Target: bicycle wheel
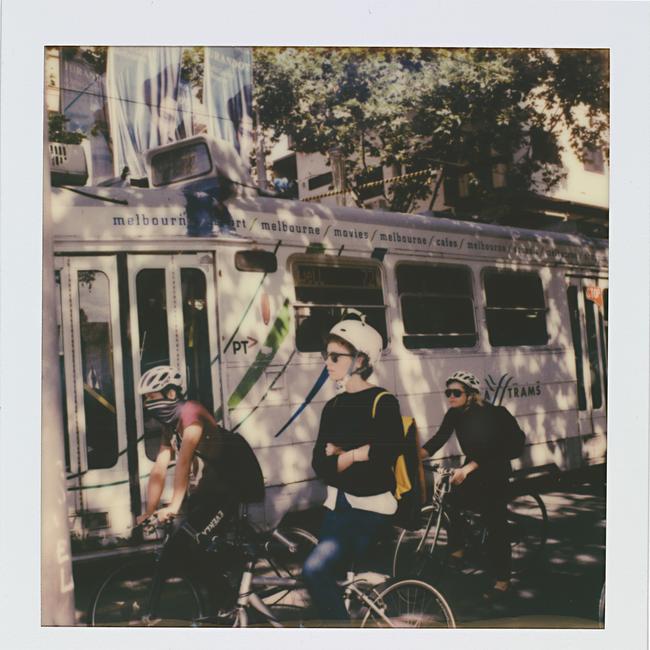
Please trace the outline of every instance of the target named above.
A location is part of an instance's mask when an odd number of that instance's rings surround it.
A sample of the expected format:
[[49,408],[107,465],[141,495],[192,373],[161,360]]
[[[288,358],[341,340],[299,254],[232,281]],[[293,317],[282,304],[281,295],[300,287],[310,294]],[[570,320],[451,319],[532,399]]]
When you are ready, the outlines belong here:
[[508,522],[512,553],[512,565],[514,573],[521,572],[540,558],[546,542],[548,518],[546,508],[541,498],[536,494],[524,494],[516,497],[508,503]]
[[452,610],[442,594],[432,586],[424,581],[413,579],[408,579],[385,583],[376,589],[377,595],[369,606],[359,627],[386,628],[455,628],[456,626]]
[[[299,578],[302,572],[302,568],[307,557],[318,543],[317,538],[310,532],[299,527],[281,527],[277,528],[281,536],[291,543],[292,549],[277,540],[271,544],[267,559],[268,569],[278,576],[283,577]],[[275,605],[280,604],[287,607],[303,608],[308,605],[309,599],[305,588],[299,587],[295,589],[285,589],[266,596],[262,595],[265,605]]]
[[392,569],[394,577],[420,577],[429,580],[438,580],[448,557],[447,534],[449,522],[447,517],[444,513],[439,518],[439,510],[430,505],[424,507],[421,512],[421,523],[417,530],[403,530],[399,536],[396,545],[393,558]]
[[157,602],[152,602],[152,594],[157,566],[153,557],[127,563],[113,571],[101,584],[92,601],[89,611],[88,621],[91,626],[194,626],[203,614],[201,597],[198,591],[188,578],[181,576],[171,576],[161,583]]

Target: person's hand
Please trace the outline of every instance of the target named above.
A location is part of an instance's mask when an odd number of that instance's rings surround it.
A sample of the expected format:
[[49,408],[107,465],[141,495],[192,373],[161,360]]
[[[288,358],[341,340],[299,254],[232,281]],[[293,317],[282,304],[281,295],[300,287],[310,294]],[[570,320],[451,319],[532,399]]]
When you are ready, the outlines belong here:
[[354,462],[364,462],[369,460],[369,452],[370,446],[371,445],[367,444],[353,450],[353,456]]
[[153,516],[157,517],[160,523],[164,523],[173,520],[178,514],[178,509],[169,506],[164,508],[160,509],[153,513]]
[[152,516],[153,513],[147,512],[145,512],[137,517],[136,520],[136,526],[140,525],[145,521]]
[[326,456],[339,455],[343,453],[343,450],[339,447],[331,443],[327,443],[325,449]]
[[467,477],[469,473],[464,466],[463,468],[455,469],[450,480],[451,484],[455,486],[459,485],[463,483]]

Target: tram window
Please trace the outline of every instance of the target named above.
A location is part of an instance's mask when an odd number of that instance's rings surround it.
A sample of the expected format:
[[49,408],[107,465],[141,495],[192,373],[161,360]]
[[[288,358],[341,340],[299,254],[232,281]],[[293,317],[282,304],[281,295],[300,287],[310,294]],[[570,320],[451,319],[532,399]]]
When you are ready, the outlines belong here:
[[463,347],[472,347],[478,342],[474,314],[473,295],[470,269],[465,267],[401,264],[395,269],[404,325],[406,334],[403,339],[405,347],[409,349]]
[[599,362],[599,353],[595,314],[594,313],[597,308],[595,303],[587,299],[587,290],[585,287],[584,292],[584,297],[586,316],[587,349],[588,353],[589,361],[591,384],[592,408],[597,409],[601,408],[602,404],[602,391],[601,374]]
[[99,469],[112,467],[116,464],[118,456],[117,422],[112,351],[113,347],[111,327],[110,298],[110,286],[108,278],[103,272],[92,270],[78,271],[80,340],[84,394],[84,404],[86,431],[87,463],[89,469]]
[[211,357],[210,353],[206,290],[206,277],[200,269],[192,268],[181,268],[181,274],[186,372],[189,398],[200,401],[208,410],[213,411],[213,404],[211,370]]
[[151,164],[153,186],[156,187],[194,178],[204,175],[212,170],[212,163],[209,151],[205,143],[198,143],[180,148],[176,147],[171,150],[162,152],[152,157]]
[[486,316],[489,339],[491,346],[544,345],[548,342],[546,322],[546,307],[541,279],[536,273],[488,270],[483,275],[486,300]]
[[242,250],[235,253],[235,265],[237,270],[245,272],[253,272],[274,273],[277,269],[277,259],[274,253],[262,250]]
[[372,325],[382,336],[384,348],[387,343],[385,311],[379,266],[352,264],[338,261],[334,263],[323,262],[301,261],[292,266],[296,295],[295,311],[296,329],[296,344],[298,351],[311,352],[322,350],[325,337],[333,325],[339,322],[348,309],[354,309],[366,315],[368,324]]
[[[143,269],[136,275],[136,288],[139,334],[139,341],[140,373],[159,365],[168,365],[170,360],[169,350],[168,321],[166,295],[165,273],[164,269]],[[145,412],[144,432],[145,454],[151,460],[155,460],[159,447],[161,431],[157,421]]]
[[567,290],[567,295],[573,343],[575,359],[578,396],[578,408],[582,411],[586,410],[586,401],[585,384],[582,359],[583,357],[583,350],[582,337],[580,327],[580,316],[579,312],[577,287],[573,286],[569,286]]

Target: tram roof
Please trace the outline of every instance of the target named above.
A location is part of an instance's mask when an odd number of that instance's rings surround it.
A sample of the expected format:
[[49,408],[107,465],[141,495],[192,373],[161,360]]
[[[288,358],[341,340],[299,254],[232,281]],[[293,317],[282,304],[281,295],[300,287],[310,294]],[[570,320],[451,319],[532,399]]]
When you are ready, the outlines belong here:
[[[398,229],[416,234],[467,236],[474,239],[492,238],[520,242],[533,242],[547,246],[564,246],[587,248],[607,258],[608,240],[589,238],[582,235],[485,224],[417,214],[409,214],[342,206],[331,206],[310,202],[255,196],[245,190],[244,195],[231,198],[225,203],[234,218],[248,216],[259,219],[289,220],[292,224],[318,223],[336,227],[375,227],[383,230]],[[93,221],[100,213],[126,216],[112,218],[124,219],[150,210],[155,214],[167,213],[175,215],[186,215],[187,198],[179,189],[92,186],[52,188],[52,197],[55,237],[70,238],[71,226],[81,230],[78,240],[86,230],[88,239],[94,239]],[[258,241],[278,238],[271,232],[258,230],[254,235],[242,232],[236,234]],[[220,233],[216,231],[207,236],[219,239]],[[145,235],[158,239],[152,230]],[[120,238],[127,236],[125,231]]]

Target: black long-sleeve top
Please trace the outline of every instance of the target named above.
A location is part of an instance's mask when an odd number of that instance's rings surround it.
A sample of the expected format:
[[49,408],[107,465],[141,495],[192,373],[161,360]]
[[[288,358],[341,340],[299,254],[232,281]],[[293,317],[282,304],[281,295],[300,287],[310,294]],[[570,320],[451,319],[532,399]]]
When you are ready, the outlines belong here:
[[[355,496],[369,496],[395,491],[395,482],[393,467],[403,448],[403,429],[398,400],[391,394],[385,394],[378,400],[375,418],[371,417],[375,397],[385,389],[378,387],[372,387],[359,392],[339,394],[326,403],[322,413],[318,437],[313,453],[312,466],[317,476],[327,484]],[[326,443],[331,443],[347,451],[370,443],[369,460],[365,462],[356,462],[342,472],[337,471],[337,455],[325,456]]]
[[461,448],[466,457],[466,464],[473,460],[479,465],[477,470],[485,479],[504,479],[512,472],[509,460],[512,456],[510,446],[513,435],[524,435],[514,417],[503,407],[486,403],[481,406],[473,405],[466,409],[453,408],[448,410],[438,431],[424,446],[430,456],[436,453],[449,439],[454,431]]

